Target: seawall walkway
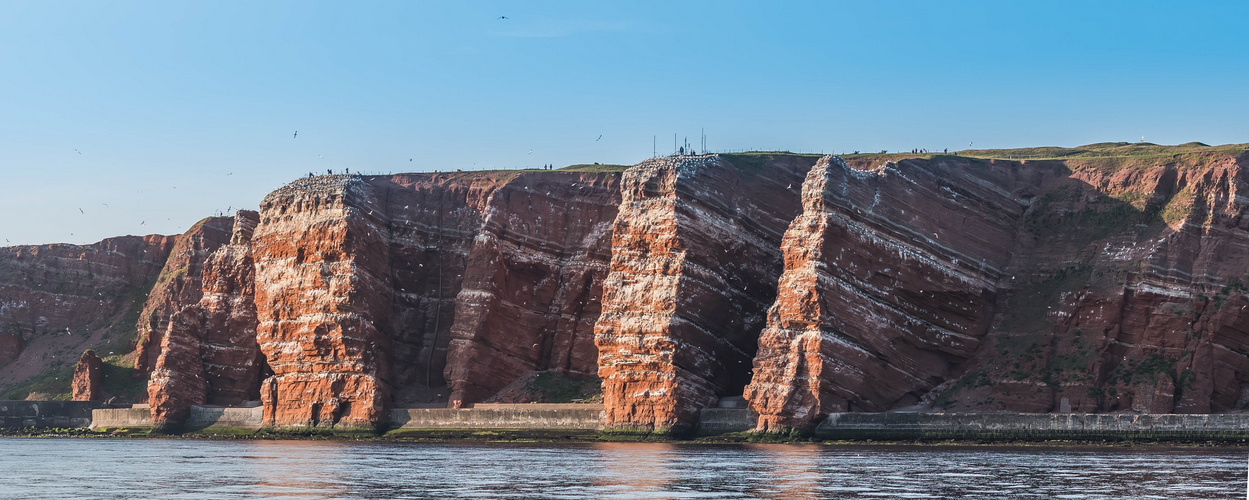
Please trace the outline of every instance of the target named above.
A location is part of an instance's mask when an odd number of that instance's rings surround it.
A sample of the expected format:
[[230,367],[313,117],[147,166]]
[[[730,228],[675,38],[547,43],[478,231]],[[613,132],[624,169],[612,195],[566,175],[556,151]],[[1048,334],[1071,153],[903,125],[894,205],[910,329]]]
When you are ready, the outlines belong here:
[[[1209,414],[1054,414],[988,413],[894,413],[843,413],[831,415],[813,430],[814,437],[829,440],[991,440],[1036,441],[1046,440],[1249,441],[1249,413]],[[602,406],[589,404],[480,404],[468,409],[422,408],[391,409],[389,431],[411,432],[452,430],[473,431],[551,431],[593,434],[604,430]],[[0,401],[0,428],[89,428],[96,431],[151,429],[153,424],[146,404],[125,408],[102,408],[97,403],[54,401]],[[232,408],[195,406],[183,429],[190,431],[228,429],[238,434],[262,430],[262,407]],[[746,408],[710,408],[703,410],[697,433],[703,436],[754,430],[756,416]]]

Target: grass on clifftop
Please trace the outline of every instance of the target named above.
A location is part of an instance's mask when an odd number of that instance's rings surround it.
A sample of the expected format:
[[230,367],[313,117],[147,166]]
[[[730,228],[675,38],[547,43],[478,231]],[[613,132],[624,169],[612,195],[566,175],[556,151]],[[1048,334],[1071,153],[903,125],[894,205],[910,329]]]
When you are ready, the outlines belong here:
[[1235,144],[1212,146],[1197,142],[1169,146],[1150,143],[1107,142],[1091,144],[1072,148],[1054,147],[1039,147],[1008,149],[963,150],[957,153],[961,156],[991,159],[1007,159],[1026,160],[1059,159],[1130,158],[1147,159],[1197,153],[1219,153],[1237,155],[1246,151],[1247,144]]
[[631,167],[628,165],[606,164],[574,164],[555,170],[560,172],[585,173],[611,173],[622,172]]
[[841,155],[846,161],[895,162],[911,158],[930,159],[942,156],[954,156],[990,160],[1065,160],[1104,170],[1113,170],[1125,167],[1150,166],[1173,161],[1201,164],[1200,158],[1216,155],[1226,155],[1235,156],[1249,152],[1249,143],[1212,146],[1197,142],[1169,146],[1150,143],[1105,142],[1068,148],[1062,147],[1037,147],[1006,149],[974,149],[954,151],[948,153],[936,152],[920,153],[898,152],[862,153]]

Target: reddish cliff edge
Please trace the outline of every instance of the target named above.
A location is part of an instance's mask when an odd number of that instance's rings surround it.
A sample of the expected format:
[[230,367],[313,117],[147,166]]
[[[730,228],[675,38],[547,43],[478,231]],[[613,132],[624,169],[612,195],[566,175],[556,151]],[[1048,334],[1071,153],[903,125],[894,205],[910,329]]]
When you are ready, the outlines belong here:
[[1010,259],[1016,230],[1038,175],[1029,168],[976,164],[974,160],[950,158],[929,162],[910,160],[865,171],[853,169],[838,158],[824,158],[809,172],[803,187],[803,213],[790,224],[783,243],[785,266],[754,363],[755,375],[744,395],[760,417],[759,430],[808,427],[830,412],[881,411],[919,403],[922,396],[946,380],[975,352],[989,329],[999,280]]
[[256,338],[257,316],[254,298],[254,267],[249,243],[259,218],[258,212],[242,210],[233,218],[230,241],[213,251],[202,261],[201,297],[197,302],[178,309],[166,322],[166,330],[161,336],[160,352],[148,382],[149,407],[155,424],[164,427],[176,427],[189,416],[191,406],[204,404],[232,406],[258,400],[261,378],[267,374],[267,364],[259,349]]
[[[621,172],[529,171],[309,177],[267,195],[259,211],[204,221],[179,237],[118,238],[91,245],[0,248],[0,363],[0,386],[30,378],[61,356],[66,370],[85,348],[100,348],[126,316],[126,298],[153,285],[138,322],[135,374],[146,378],[153,418],[175,427],[195,404],[237,405],[260,399],[269,426],[372,427],[385,423],[388,408],[420,403],[471,405],[543,372],[601,380],[608,427],[672,432],[690,428],[718,398],[745,394],[763,430],[808,429],[830,413],[843,411],[1214,412],[1249,410],[1249,242],[1244,154],[1198,152],[1129,160],[1084,159],[1007,161],[941,155],[884,161],[759,154],[668,157],[649,160]],[[87,362],[75,393],[98,398]]]
[[399,404],[442,401],[454,405],[478,402],[532,371],[553,370],[576,376],[592,376],[596,365],[590,327],[597,315],[599,282],[606,273],[608,227],[615,214],[617,173],[503,172],[460,174],[418,174],[377,177],[326,176],[300,180],[269,195],[261,207],[261,220],[252,241],[256,270],[257,339],[274,373],[261,390],[267,423],[282,426],[374,426],[386,420],[385,410]]
[[815,168],[804,185],[804,212],[788,229],[785,245],[785,272],[761,342],[754,380],[746,393],[764,431],[810,427],[834,411],[915,410],[1199,413],[1238,410],[1249,404],[1246,274],[1245,155],[1198,154],[1124,166],[1084,160],[1012,162],[941,157],[856,169],[834,160]]
[[681,430],[696,425],[699,409],[714,405],[719,397],[739,395],[747,383],[766,309],[775,300],[776,282],[781,273],[780,242],[785,228],[800,211],[800,186],[815,157],[797,157],[709,156],[659,157],[626,170],[621,183],[622,199],[612,237],[611,271],[604,284],[602,313],[595,327],[607,426],[639,430]]
[[137,335],[134,366],[134,378],[146,379],[155,365],[161,353],[161,343],[172,317],[183,308],[196,304],[202,296],[201,280],[204,263],[210,253],[230,241],[232,219],[225,217],[212,217],[199,221],[181,235],[177,236],[157,279],[148,295],[136,325]]
[[[91,245],[57,244],[0,248],[0,386],[13,398],[69,396],[73,365],[85,350],[96,349],[106,360],[128,352],[135,315],[170,252],[177,237],[151,235],[110,238]],[[35,387],[30,385],[36,376],[41,376]],[[14,393],[20,389],[28,393]]]

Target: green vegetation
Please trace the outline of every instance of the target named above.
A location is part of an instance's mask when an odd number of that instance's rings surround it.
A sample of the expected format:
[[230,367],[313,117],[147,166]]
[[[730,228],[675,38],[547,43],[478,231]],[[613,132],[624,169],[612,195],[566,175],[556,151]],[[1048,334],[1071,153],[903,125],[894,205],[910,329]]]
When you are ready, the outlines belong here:
[[766,171],[767,165],[783,158],[788,158],[804,160],[810,165],[814,165],[822,156],[817,154],[799,154],[775,151],[759,152],[727,153],[718,155],[723,159],[733,165],[741,172],[745,174],[757,175]]
[[1165,223],[1172,226],[1188,220],[1192,210],[1194,198],[1194,194],[1190,189],[1186,187],[1174,195],[1170,200],[1162,209],[1159,215]]
[[[1107,385],[1115,385],[1119,383],[1130,386],[1136,383],[1154,383],[1159,375],[1172,376],[1177,360],[1173,358],[1167,358],[1155,353],[1151,354],[1140,360],[1130,360],[1127,364],[1116,367],[1108,376]],[[1191,383],[1191,374],[1183,383]]]
[[[110,320],[102,337],[107,343],[94,349],[103,362],[101,368],[101,382],[106,396],[133,400],[146,391],[146,380],[131,378],[132,366],[125,358],[134,348],[136,336],[136,325],[147,297],[155,284],[150,286],[126,288],[118,299],[124,306],[122,312]],[[74,356],[67,356],[51,365],[38,375],[10,387],[0,394],[0,399],[24,400],[34,394],[37,399],[58,400],[68,400],[72,398],[72,376],[80,353]]]
[[630,167],[629,165],[605,164],[593,163],[595,164],[576,164],[557,169],[555,171],[578,173],[611,173],[622,172]]
[[540,372],[526,383],[526,390],[533,395],[536,402],[553,403],[570,403],[575,402],[602,401],[601,382],[599,378],[584,379],[574,378],[555,372]]
[[33,394],[37,395],[38,399],[60,401],[70,400],[72,396],[70,388],[74,371],[75,365],[61,362],[50,367],[43,372],[21,383],[15,385],[0,394],[0,399],[9,400],[25,400],[29,396]]
[[984,371],[977,371],[968,374],[959,379],[954,385],[937,397],[934,401],[934,406],[945,409],[953,404],[953,397],[961,391],[968,388],[977,388],[992,385],[992,382]]
[[1133,159],[1162,159],[1195,153],[1217,153],[1237,155],[1243,153],[1249,144],[1235,144],[1211,146],[1198,142],[1192,142],[1171,146],[1149,143],[1107,142],[1084,145],[1072,148],[1054,147],[1040,147],[1009,149],[964,150],[957,153],[961,156],[990,159],[1037,160],[1086,159],[1128,158]]
[[1047,315],[1053,305],[1059,303],[1059,296],[1063,292],[1077,289],[1090,281],[1092,273],[1092,265],[1080,264],[1049,271],[1038,281],[1020,283],[1016,292],[1010,299],[1009,307],[1001,325],[1001,330],[1019,332],[1045,332],[1051,325]]

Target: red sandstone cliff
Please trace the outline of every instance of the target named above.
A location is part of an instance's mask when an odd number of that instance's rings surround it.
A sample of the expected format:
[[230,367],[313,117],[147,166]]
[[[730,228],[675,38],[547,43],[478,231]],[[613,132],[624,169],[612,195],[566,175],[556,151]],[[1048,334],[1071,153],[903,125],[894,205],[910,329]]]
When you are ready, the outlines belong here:
[[955,159],[909,160],[862,172],[832,161],[813,170],[804,187],[804,213],[791,224],[785,243],[786,269],[760,345],[754,380],[746,392],[762,429],[807,428],[834,411],[942,408],[977,411],[1098,411],[1197,412],[1237,410],[1249,403],[1249,351],[1244,343],[1249,324],[1244,283],[1249,267],[1245,222],[1245,157],[1211,153],[1182,155],[1124,165],[1086,160],[1019,162]]
[[234,406],[259,398],[261,378],[267,366],[256,341],[257,318],[254,297],[254,267],[249,243],[259,218],[255,211],[238,211],[233,223],[230,241],[209,254],[202,263],[202,295],[197,302],[178,309],[167,322],[166,330],[161,336],[160,352],[148,383],[149,404],[153,420],[159,426],[175,427],[185,421],[191,406],[204,404]]
[[790,156],[771,157],[747,155],[723,157],[711,156],[654,158],[627,170],[621,182],[622,200],[614,227],[610,273],[604,284],[602,312],[595,328],[607,426],[647,430],[680,430],[696,423],[699,409],[714,405],[719,397],[740,395],[748,380],[765,312],[775,298],[775,283],[781,273],[780,240],[786,226],[800,211],[799,187],[814,158]]
[[759,429],[808,427],[830,412],[881,411],[918,403],[922,396],[946,380],[976,351],[988,330],[1000,278],[1011,257],[1016,228],[1039,175],[1031,170],[991,165],[973,167],[974,161],[950,158],[932,162],[910,160],[858,171],[837,158],[824,158],[809,172],[803,187],[803,213],[790,224],[783,243],[786,270],[779,281],[777,299],[768,314],[768,324],[760,338],[754,378],[744,394],[760,417]]
[[41,372],[67,352],[100,347],[126,317],[126,304],[155,280],[139,320],[136,375],[146,377],[154,420],[176,426],[195,404],[235,405],[260,398],[268,425],[365,427],[384,423],[389,408],[414,403],[472,404],[547,370],[601,381],[609,427],[680,431],[718,398],[745,394],[765,431],[812,427],[830,412],[895,410],[1219,412],[1249,409],[1249,221],[1244,223],[1247,156],[1205,151],[1145,158],[1008,161],[942,156],[884,161],[758,154],[660,158],[617,173],[554,171],[314,177],[297,181],[266,196],[259,214],[242,211],[236,219],[208,219],[179,237],[116,238],[92,245],[0,248],[0,387]]
[[92,350],[88,350],[83,353],[75,367],[72,383],[72,401],[89,401],[102,399],[104,395],[102,385],[102,361]]
[[[69,372],[83,351],[108,347],[114,352],[101,351],[102,356],[121,355],[128,346],[122,345],[130,336],[134,314],[142,305],[147,289],[156,278],[176,238],[152,235],[111,238],[89,245],[59,244],[0,248],[0,390],[10,390],[36,375],[50,371],[65,372],[55,384],[67,394],[70,390]],[[23,399],[28,394],[10,394]],[[55,394],[41,394],[36,397],[49,397]]]
[[595,356],[589,326],[597,316],[597,285],[605,273],[607,228],[615,211],[615,174],[555,172],[432,174],[377,177],[328,176],[300,180],[267,196],[252,244],[256,268],[257,337],[274,373],[262,390],[267,422],[274,425],[373,426],[387,418],[384,410],[407,401],[454,401],[468,404],[485,398],[532,371],[552,369],[585,376],[593,374]]
[[490,194],[484,216],[467,258],[463,285],[457,296],[446,370],[451,389],[451,405],[480,402],[530,372],[551,370],[579,377],[597,377],[598,353],[593,340],[593,326],[599,315],[603,280],[607,275],[611,244],[611,230],[619,199],[618,175],[546,173],[520,176]]
[[1011,293],[1003,301],[1004,312],[995,324],[992,346],[984,346],[967,370],[987,383],[967,384],[947,396],[952,408],[1036,411],[1117,411],[1199,413],[1246,409],[1249,404],[1249,350],[1245,342],[1249,327],[1249,302],[1244,283],[1249,282],[1249,223],[1245,223],[1248,157],[1209,153],[1185,155],[1117,170],[1079,161],[1067,162],[1070,178],[1053,178],[1030,209],[1012,267]]
[[213,217],[199,221],[183,234],[178,236],[163,265],[158,278],[148,295],[136,325],[137,335],[134,366],[136,378],[147,378],[160,356],[162,339],[172,317],[183,308],[198,302],[202,295],[201,277],[204,263],[208,255],[230,240],[232,219],[224,217]]

